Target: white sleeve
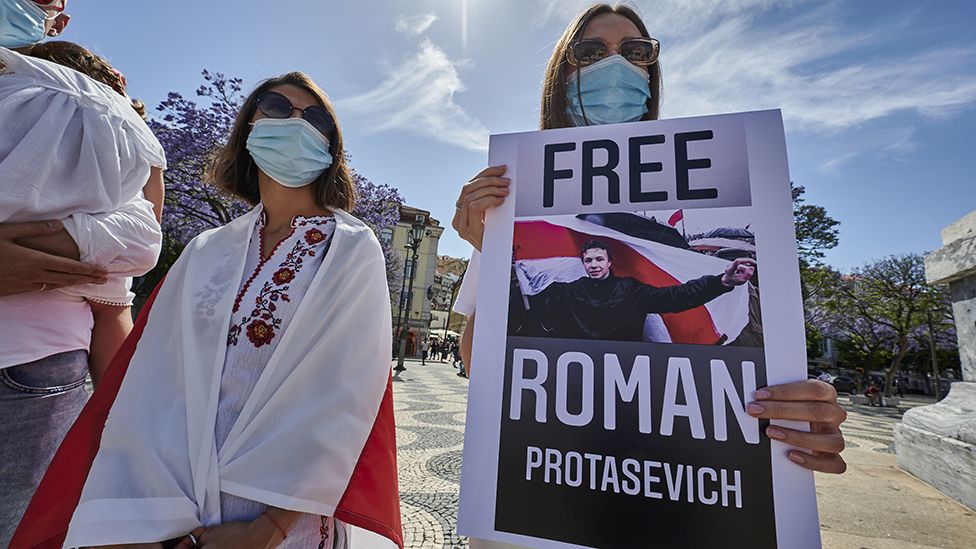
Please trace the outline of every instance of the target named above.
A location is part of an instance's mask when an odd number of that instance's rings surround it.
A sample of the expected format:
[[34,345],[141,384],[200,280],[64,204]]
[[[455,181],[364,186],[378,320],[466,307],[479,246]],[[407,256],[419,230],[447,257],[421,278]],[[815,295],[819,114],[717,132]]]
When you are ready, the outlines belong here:
[[102,285],[90,284],[65,287],[58,290],[67,294],[106,304],[122,306],[131,305],[134,294],[129,291],[132,282],[131,277],[143,275],[155,266],[161,249],[162,231],[154,215],[152,203],[139,196],[133,199],[114,212],[99,214],[76,213],[63,221],[65,229],[78,245],[82,262],[103,266],[109,271],[108,281]]
[[475,311],[480,268],[481,252],[474,250],[471,257],[455,302],[453,308],[455,312],[470,317]]
[[161,248],[162,234],[160,225],[155,218],[152,203],[139,196],[112,212],[97,214],[75,213],[63,221],[65,229],[78,245],[81,262],[103,266],[112,274],[123,276],[140,276],[155,267]]

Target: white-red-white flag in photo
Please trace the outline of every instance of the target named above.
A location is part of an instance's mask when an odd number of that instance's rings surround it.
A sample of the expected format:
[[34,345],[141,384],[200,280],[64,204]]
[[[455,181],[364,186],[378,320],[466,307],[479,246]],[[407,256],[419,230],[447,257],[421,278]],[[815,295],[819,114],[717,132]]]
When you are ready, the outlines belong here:
[[[645,284],[657,287],[673,286],[707,275],[720,275],[729,265],[730,261],[634,237],[570,216],[549,216],[544,218],[519,220],[515,223],[513,245],[516,273],[523,295],[535,295],[554,282],[570,282],[586,276],[580,260],[580,247],[589,240],[597,239],[608,245],[612,258],[612,273],[619,277],[631,277]],[[712,344],[727,343],[735,340],[748,322],[748,291],[744,285],[701,306],[684,312],[649,316],[645,325],[645,341],[693,344]]]
[[676,226],[678,222],[683,220],[683,209],[679,209],[673,214],[672,214],[668,220],[668,224],[672,227]]

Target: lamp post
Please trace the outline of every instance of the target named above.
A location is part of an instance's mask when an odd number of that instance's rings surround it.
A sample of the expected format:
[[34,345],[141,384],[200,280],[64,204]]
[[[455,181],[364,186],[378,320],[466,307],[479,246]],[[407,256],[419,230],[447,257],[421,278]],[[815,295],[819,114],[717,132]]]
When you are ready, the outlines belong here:
[[412,303],[414,285],[419,257],[419,247],[425,235],[426,216],[418,213],[408,235],[408,242],[405,247],[408,251],[410,259],[409,283],[405,305],[401,294],[399,318],[403,319],[402,324],[398,322],[397,336],[399,343],[398,350],[397,365],[394,369],[396,375],[405,370],[404,361],[407,340],[406,335]]
[[396,327],[394,332],[393,347],[391,351],[392,356],[397,356],[399,347],[399,335],[401,331],[402,324],[401,324],[403,313],[407,280],[410,267],[411,257],[407,255],[404,261],[404,265],[403,276],[401,282],[401,291],[398,298],[398,314],[396,323]]

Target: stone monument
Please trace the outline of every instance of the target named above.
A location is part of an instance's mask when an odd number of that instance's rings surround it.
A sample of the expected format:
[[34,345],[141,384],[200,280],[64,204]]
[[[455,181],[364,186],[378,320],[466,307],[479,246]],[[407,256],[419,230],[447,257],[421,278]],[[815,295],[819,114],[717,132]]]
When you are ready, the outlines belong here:
[[925,257],[926,279],[931,284],[947,284],[950,290],[964,381],[953,383],[949,393],[940,403],[908,410],[895,428],[895,444],[898,463],[900,467],[971,508],[976,509],[976,210],[942,230],[943,247]]

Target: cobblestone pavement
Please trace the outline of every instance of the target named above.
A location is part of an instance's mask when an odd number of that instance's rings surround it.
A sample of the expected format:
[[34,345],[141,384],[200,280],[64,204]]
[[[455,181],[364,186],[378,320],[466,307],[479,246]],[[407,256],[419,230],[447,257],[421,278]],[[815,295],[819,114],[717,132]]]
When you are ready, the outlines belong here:
[[844,434],[847,448],[869,450],[889,454],[894,454],[894,425],[900,421],[903,413],[912,407],[924,404],[931,404],[934,400],[907,399],[902,401],[904,405],[897,407],[878,407],[850,404],[848,395],[840,395],[838,400],[844,406],[848,413],[848,418],[842,427]]
[[457,370],[449,363],[429,362],[422,366],[419,361],[406,361],[407,370],[394,383],[394,399],[397,433],[399,479],[405,548],[459,548],[468,546],[467,539],[457,535],[456,527],[461,460],[468,380],[455,375]]

